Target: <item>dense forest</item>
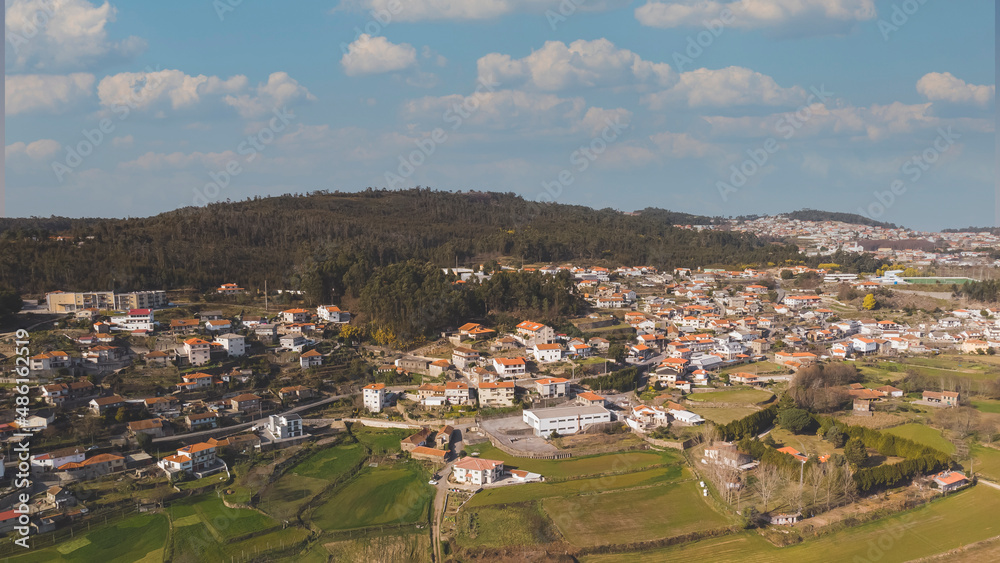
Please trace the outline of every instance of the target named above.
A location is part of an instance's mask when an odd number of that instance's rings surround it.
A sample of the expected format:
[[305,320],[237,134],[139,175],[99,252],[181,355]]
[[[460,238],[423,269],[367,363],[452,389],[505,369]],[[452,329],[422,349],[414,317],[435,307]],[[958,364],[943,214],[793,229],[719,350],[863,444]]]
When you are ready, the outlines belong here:
[[[614,266],[625,264],[677,267],[761,265],[799,258],[794,245],[767,243],[750,235],[728,232],[696,232],[672,227],[656,209],[636,216],[572,205],[532,203],[512,193],[443,192],[419,188],[403,191],[369,190],[357,193],[316,192],[302,197],[291,195],[212,204],[202,208],[186,208],[146,218],[65,220],[9,219],[0,223],[0,286],[35,294],[53,290],[127,290],[190,287],[203,292],[224,282],[234,282],[255,291],[269,281],[272,287],[301,288],[314,295],[347,294],[358,296],[377,269],[412,259],[438,266],[472,266],[504,256],[528,263],[577,261]],[[50,239],[56,234],[72,237],[72,241]]]
[[961,285],[953,284],[951,288],[955,296],[964,297],[977,302],[987,302],[991,303],[1000,301],[1000,280],[995,280],[972,281]]

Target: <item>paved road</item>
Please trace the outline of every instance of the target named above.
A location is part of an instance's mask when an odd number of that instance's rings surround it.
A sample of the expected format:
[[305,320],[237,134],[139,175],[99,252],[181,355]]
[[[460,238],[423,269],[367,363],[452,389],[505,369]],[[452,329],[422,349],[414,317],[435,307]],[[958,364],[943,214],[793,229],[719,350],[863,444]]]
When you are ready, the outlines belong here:
[[[231,431],[235,432],[249,428],[257,424],[263,423],[268,418],[262,418],[253,421],[219,429],[219,428],[190,433],[152,439],[154,443],[185,441],[192,439],[196,439],[202,436],[209,436],[219,434],[220,430]],[[343,398],[352,396],[354,394],[347,394],[328,397],[315,402],[292,408],[280,414],[294,414],[320,406],[330,403]]]

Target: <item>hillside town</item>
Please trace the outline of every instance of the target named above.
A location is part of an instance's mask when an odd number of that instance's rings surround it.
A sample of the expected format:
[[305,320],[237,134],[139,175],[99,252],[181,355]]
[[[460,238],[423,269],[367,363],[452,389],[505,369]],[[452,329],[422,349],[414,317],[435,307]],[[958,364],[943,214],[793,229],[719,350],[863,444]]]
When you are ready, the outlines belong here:
[[[290,291],[282,299],[293,306],[274,307],[253,295],[250,305],[234,305],[234,299],[251,296],[238,283],[225,280],[204,300],[193,303],[174,290],[51,292],[21,313],[24,318],[48,318],[49,325],[5,339],[4,357],[14,360],[14,340],[30,344],[26,375],[11,363],[4,365],[4,382],[30,381],[27,410],[8,410],[0,429],[9,453],[2,470],[8,482],[0,531],[13,532],[25,505],[34,533],[54,533],[110,511],[155,510],[169,501],[209,489],[242,498],[227,504],[269,510],[249,484],[323,445],[389,431],[369,455],[411,459],[420,464],[440,498],[470,499],[559,477],[520,460],[557,460],[632,451],[684,451],[700,479],[697,496],[718,498],[722,510],[762,528],[796,526],[832,509],[883,494],[918,502],[986,479],[953,452],[970,446],[987,452],[1000,427],[972,405],[995,404],[1000,391],[995,354],[1000,347],[1000,309],[934,293],[904,292],[907,287],[926,288],[899,269],[861,275],[799,265],[739,270],[564,265],[501,267],[514,275],[571,276],[574,294],[587,303],[588,314],[555,322],[524,318],[498,324],[475,318],[405,350],[363,334],[355,315],[335,304],[307,306]],[[874,435],[931,423],[945,447],[934,449],[909,432],[898,435],[889,455],[920,463],[885,482],[876,459],[883,447]],[[806,497],[791,477],[775,478],[774,491],[763,487],[769,472],[809,467],[818,483],[852,476],[851,494]],[[434,549],[461,538],[462,509],[447,502],[430,508]],[[18,444],[30,443],[30,499],[17,502]],[[454,284],[475,284],[495,274],[476,268],[446,268]],[[815,435],[805,442],[795,437],[804,431]]]

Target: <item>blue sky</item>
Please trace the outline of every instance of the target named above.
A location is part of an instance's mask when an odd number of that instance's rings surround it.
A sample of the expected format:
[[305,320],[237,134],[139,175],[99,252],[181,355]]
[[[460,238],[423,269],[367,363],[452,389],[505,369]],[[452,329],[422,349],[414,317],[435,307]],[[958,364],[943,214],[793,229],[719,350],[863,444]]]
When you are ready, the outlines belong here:
[[987,0],[466,0],[409,0],[101,2],[94,0],[6,0],[6,215],[143,216],[205,202],[273,194],[421,185],[438,189],[512,191],[531,199],[631,210],[652,206],[712,215],[775,213],[807,207],[852,212],[923,229],[994,224],[994,3]]

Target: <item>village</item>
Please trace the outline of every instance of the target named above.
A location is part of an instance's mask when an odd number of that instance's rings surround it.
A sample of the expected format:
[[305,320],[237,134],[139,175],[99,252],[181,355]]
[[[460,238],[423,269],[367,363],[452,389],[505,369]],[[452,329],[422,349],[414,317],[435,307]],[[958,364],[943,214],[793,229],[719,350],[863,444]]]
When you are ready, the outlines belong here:
[[[1000,357],[1000,308],[968,303],[904,279],[904,267],[866,275],[843,273],[833,264],[817,268],[795,265],[735,270],[545,265],[506,268],[520,275],[569,275],[590,313],[547,324],[530,318],[499,325],[475,318],[408,349],[396,349],[359,329],[356,316],[336,305],[306,306],[295,292],[258,297],[228,279],[198,302],[178,291],[47,293],[21,315],[46,320],[29,333],[30,415],[9,416],[0,427],[7,451],[0,531],[9,533],[24,522],[15,506],[16,445],[30,435],[30,527],[51,546],[89,522],[178,506],[225,509],[255,522],[232,540],[260,547],[259,534],[273,554],[289,556],[355,537],[343,531],[390,524],[401,527],[396,542],[444,561],[450,551],[472,554],[511,545],[493,526],[516,516],[514,547],[535,550],[560,545],[584,555],[604,545],[626,553],[635,542],[693,540],[754,530],[772,546],[794,544],[855,522],[919,506],[970,487],[954,501],[995,510],[1000,490]],[[630,521],[623,511],[630,502],[686,506],[682,516],[669,509],[617,531],[602,526],[595,511]],[[479,268],[446,268],[456,284],[472,284],[491,275]],[[302,497],[287,496],[292,482],[304,483]],[[15,366],[8,361],[3,376],[13,385]],[[2,354],[13,361],[13,337]]]

